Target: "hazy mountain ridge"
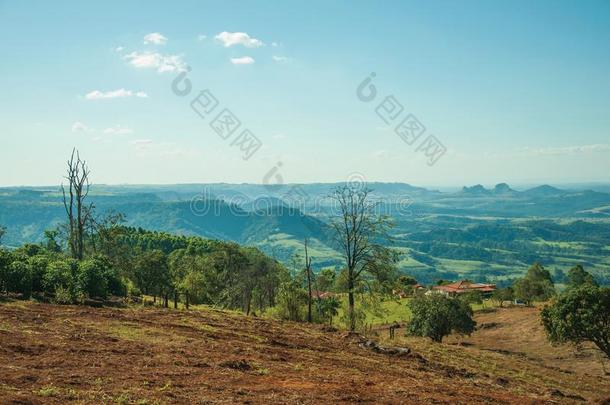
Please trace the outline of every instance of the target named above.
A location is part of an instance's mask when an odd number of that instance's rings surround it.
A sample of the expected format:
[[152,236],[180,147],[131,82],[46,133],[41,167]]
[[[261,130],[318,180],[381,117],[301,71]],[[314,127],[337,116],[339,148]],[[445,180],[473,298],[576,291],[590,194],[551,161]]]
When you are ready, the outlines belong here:
[[[477,184],[454,192],[442,192],[400,183],[372,183],[367,185],[381,202],[380,213],[391,215],[395,219],[394,246],[405,254],[400,267],[426,281],[441,277],[456,278],[465,275],[471,278],[495,281],[507,280],[536,259],[559,269],[577,262],[585,264],[601,277],[610,274],[610,263],[607,258],[610,245],[610,194],[588,190],[567,190],[545,185],[518,191],[503,182],[489,189]],[[100,214],[112,210],[126,214],[127,225],[180,234],[227,240],[257,246],[287,264],[294,253],[300,252],[303,238],[310,238],[315,245],[314,266],[341,265],[341,255],[335,250],[326,224],[334,213],[329,194],[340,183],[325,183],[295,185],[205,184],[146,186],[118,186],[96,185],[91,188],[91,199]],[[4,243],[10,246],[42,240],[45,229],[51,229],[64,220],[65,215],[60,189],[51,187],[29,188],[0,188],[0,224],[8,227]]]

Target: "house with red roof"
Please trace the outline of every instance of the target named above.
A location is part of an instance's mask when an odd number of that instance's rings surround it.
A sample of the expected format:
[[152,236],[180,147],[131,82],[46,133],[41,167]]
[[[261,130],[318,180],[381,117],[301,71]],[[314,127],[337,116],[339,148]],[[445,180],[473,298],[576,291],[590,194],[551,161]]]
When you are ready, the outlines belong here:
[[480,292],[484,296],[489,296],[496,290],[496,286],[494,284],[474,283],[466,280],[462,280],[454,283],[444,285],[434,286],[433,291],[445,294],[449,296],[455,296],[471,292]]

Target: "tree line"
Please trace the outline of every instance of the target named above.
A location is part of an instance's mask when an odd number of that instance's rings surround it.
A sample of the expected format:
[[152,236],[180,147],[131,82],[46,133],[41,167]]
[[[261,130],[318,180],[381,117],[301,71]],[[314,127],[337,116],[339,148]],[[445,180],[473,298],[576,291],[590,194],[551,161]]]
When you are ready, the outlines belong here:
[[[320,297],[320,292],[332,290],[348,295],[344,321],[349,331],[355,331],[366,316],[355,302],[365,294],[389,295],[393,288],[408,288],[418,282],[397,272],[398,253],[389,247],[391,243],[389,232],[393,225],[389,217],[377,214],[377,204],[366,187],[346,185],[335,188],[330,196],[340,209],[329,225],[334,237],[334,247],[343,255],[344,265],[340,272],[325,268],[317,275],[313,273],[308,239],[304,241],[304,259],[296,255],[290,269],[254,247],[241,246],[235,243],[188,236],[180,236],[125,226],[125,217],[121,213],[109,212],[99,215],[94,205],[88,201],[90,169],[75,149],[67,163],[66,186],[61,188],[67,220],[55,229],[46,230],[43,243],[25,245],[12,251],[0,249],[0,291],[19,294],[26,299],[32,295],[58,303],[80,303],[93,299],[104,299],[109,296],[130,297],[150,296],[167,308],[170,301],[208,305],[241,310],[248,314],[267,312],[280,318],[294,321],[329,322],[337,315],[340,302],[336,296]],[[553,304],[543,311],[543,321],[552,341],[590,339],[604,351],[608,345],[608,290],[599,287],[593,277],[579,265],[567,273],[568,290],[557,297],[551,273],[536,262],[522,278],[516,280],[511,287],[496,290],[492,298],[500,303],[515,299],[527,304],[554,299]],[[475,326],[471,304],[482,301],[480,296],[469,293],[456,301],[433,293],[429,296],[417,295],[409,303],[413,315],[409,327],[410,334],[427,336],[438,342],[450,332],[471,333]],[[587,300],[595,303],[590,307],[601,308],[602,317],[581,321],[594,326],[587,329],[581,324],[571,324],[572,330],[589,330],[588,335],[568,333],[566,308],[574,308]],[[6,230],[0,226],[0,242]]]
[[[126,227],[124,214],[114,212],[98,213],[94,204],[90,202],[91,170],[75,148],[67,162],[65,180],[61,187],[66,220],[55,229],[45,231],[44,243],[25,245],[12,251],[0,249],[0,291],[18,294],[25,298],[33,296],[59,303],[75,303],[112,296],[150,296],[168,306],[170,300],[213,305],[226,308],[243,310],[247,314],[273,309],[277,316],[295,321],[326,322],[336,315],[339,302],[336,298],[320,299],[318,292],[329,285],[323,277],[337,278],[326,273],[319,278],[314,275],[305,240],[305,263],[297,259],[290,269],[254,247],[241,246],[235,243],[174,235]],[[329,228],[334,229],[336,246],[345,256],[345,268],[340,277],[348,297],[347,324],[352,331],[356,328],[355,295],[360,291],[384,284],[395,274],[396,255],[384,245],[391,222],[387,217],[375,215],[376,205],[370,198],[371,190],[345,185],[334,190],[331,196],[340,206],[340,212]],[[0,228],[0,239],[6,230]]]

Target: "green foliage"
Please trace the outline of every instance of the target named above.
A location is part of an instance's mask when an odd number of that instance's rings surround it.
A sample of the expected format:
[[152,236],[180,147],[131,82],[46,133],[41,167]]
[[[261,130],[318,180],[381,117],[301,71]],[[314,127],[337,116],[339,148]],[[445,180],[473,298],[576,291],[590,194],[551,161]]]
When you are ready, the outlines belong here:
[[38,293],[43,292],[43,283],[44,275],[46,274],[49,262],[51,257],[47,255],[37,255],[27,259],[30,266],[32,277],[32,291]]
[[580,287],[578,286],[587,285],[598,286],[598,285],[595,279],[591,274],[584,270],[584,269],[581,265],[577,265],[569,270],[568,275],[568,287],[571,288]]
[[428,337],[436,342],[441,342],[443,338],[453,332],[464,334],[468,334],[473,333],[476,323],[472,318],[473,312],[469,304],[461,300],[449,298],[441,294],[432,294],[427,296],[417,296],[410,301],[409,306],[412,313],[412,317],[408,327],[409,333],[413,335]]
[[30,257],[41,254],[44,254],[44,250],[40,245],[34,244],[25,244],[14,251],[13,250],[13,254],[17,257]]
[[160,295],[168,286],[170,277],[167,262],[167,257],[163,251],[155,249],[150,251],[145,251],[135,257],[133,267],[133,277],[137,287],[146,294]]
[[58,228],[51,230],[45,230],[44,233],[45,243],[44,241],[43,245],[47,251],[56,253],[60,253],[62,250],[60,242],[60,236],[61,232]]
[[206,278],[204,273],[199,271],[194,270],[187,273],[182,279],[179,285],[181,291],[189,294],[189,298],[192,303],[197,304],[206,303],[210,301],[210,298],[207,294],[207,287]]
[[514,294],[516,298],[522,300],[528,304],[530,304],[535,301],[545,301],[552,297],[555,293],[554,286],[550,272],[545,269],[541,264],[536,263],[530,267],[525,277],[520,279],[516,280],[513,286]]
[[2,226],[0,226],[0,247],[2,244],[2,240],[4,236],[6,233],[6,227]]
[[0,248],[0,292],[6,291],[6,280],[8,276],[8,266],[12,263],[13,259],[13,255],[7,250]]
[[492,295],[492,300],[496,301],[501,307],[504,301],[513,301],[514,299],[514,292],[512,288],[511,287],[507,287],[505,288],[499,288],[494,291]]
[[2,280],[4,287],[8,292],[18,293],[22,294],[24,298],[28,298],[31,296],[32,288],[32,273],[30,265],[26,260],[16,259],[10,263],[7,267],[4,268],[3,274],[0,275],[0,280]]
[[332,324],[333,318],[338,315],[338,311],[341,306],[341,301],[334,296],[329,298],[319,299],[315,299],[316,312],[316,316],[315,321],[321,323],[327,323]]
[[76,280],[77,286],[77,291],[93,298],[106,298],[108,293],[108,280],[107,276],[111,271],[108,261],[103,258],[97,257],[82,261],[79,265],[79,269]]
[[63,286],[58,286],[55,290],[52,300],[53,303],[61,305],[73,304],[75,302],[75,298],[72,291],[67,288],[61,287]]
[[550,341],[556,343],[573,342],[571,343],[591,342],[610,358],[610,288],[602,288],[586,283],[578,287],[574,287],[567,290],[550,305],[545,307],[541,313],[541,319]]
[[44,293],[55,294],[58,289],[69,292],[73,299],[75,292],[76,276],[78,269],[78,263],[74,260],[64,258],[52,261],[48,264],[46,273],[44,274],[42,284]]
[[275,307],[276,315],[281,319],[296,321],[301,321],[304,319],[305,309],[307,302],[307,293],[301,286],[299,282],[295,280],[291,280],[282,284],[279,288],[276,309]]
[[366,305],[363,305],[364,301],[362,299],[360,302],[356,303],[354,307],[352,312],[349,311],[348,303],[342,308],[339,319],[340,323],[347,329],[354,330],[361,330],[365,328],[367,319],[367,312]]
[[419,283],[417,281],[414,277],[407,275],[403,275],[397,278],[397,280],[400,286],[405,288],[413,286]]
[[317,274],[316,279],[316,285],[318,290],[326,292],[327,291],[335,291],[335,282],[337,275],[334,269],[330,268],[324,268]]
[[482,304],[483,300],[483,297],[480,291],[470,291],[465,293],[458,296],[458,299],[466,303],[471,305],[474,304]]

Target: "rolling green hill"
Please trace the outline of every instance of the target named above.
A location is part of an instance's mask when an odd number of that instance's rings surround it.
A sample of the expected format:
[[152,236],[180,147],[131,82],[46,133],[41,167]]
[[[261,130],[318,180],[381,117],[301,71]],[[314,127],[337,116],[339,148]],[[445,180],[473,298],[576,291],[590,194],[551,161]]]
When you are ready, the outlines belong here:
[[[534,261],[539,261],[551,269],[560,284],[564,271],[576,264],[583,264],[603,283],[610,284],[610,194],[590,190],[562,189],[545,185],[518,192],[505,183],[489,189],[479,185],[464,188],[456,192],[441,192],[399,183],[370,183],[369,187],[380,202],[380,213],[392,216],[395,222],[392,245],[402,254],[400,268],[427,284],[441,278],[448,279],[466,278],[503,284],[518,276]],[[126,214],[126,225],[184,235],[194,235],[256,246],[285,263],[289,264],[293,255],[301,252],[304,238],[310,238],[315,268],[342,266],[341,255],[334,248],[331,235],[326,224],[336,212],[328,196],[336,184],[317,184],[270,186],[247,184],[170,185],[164,186],[115,186],[97,185],[92,188],[91,199],[99,214],[113,210]],[[10,246],[41,241],[45,230],[54,228],[65,219],[60,190],[56,188],[0,188],[0,224],[8,228],[3,244]]]

